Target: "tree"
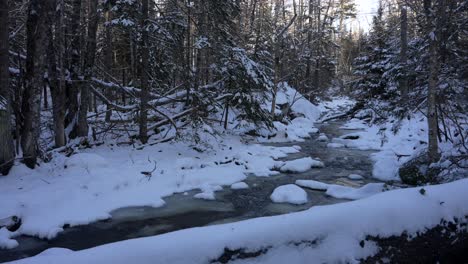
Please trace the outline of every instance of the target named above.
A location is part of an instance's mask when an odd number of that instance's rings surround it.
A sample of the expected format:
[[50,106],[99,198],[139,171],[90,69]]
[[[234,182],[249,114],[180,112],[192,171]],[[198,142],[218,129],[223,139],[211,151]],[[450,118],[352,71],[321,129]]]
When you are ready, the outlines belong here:
[[9,13],[8,1],[1,1],[0,4],[0,28],[0,171],[4,176],[8,173],[14,162],[15,153],[14,148],[14,143],[12,135],[11,120],[11,99],[9,83],[9,27]]
[[80,87],[80,106],[78,115],[77,130],[77,136],[82,137],[87,137],[89,128],[87,118],[88,110],[90,103],[90,90],[89,92],[90,81],[94,71],[94,67],[96,51],[97,27],[98,27],[99,15],[97,11],[98,4],[98,0],[90,0],[89,3],[87,32],[86,45],[86,52],[84,58],[84,83]]
[[38,141],[40,133],[40,125],[41,121],[40,117],[41,105],[41,92],[43,88],[44,75],[44,71],[46,63],[46,53],[48,41],[47,36],[47,10],[49,1],[35,0],[31,0],[28,7],[27,30],[27,51],[26,66],[25,87],[23,95],[22,112],[24,118],[21,139],[21,145],[23,153],[23,160],[28,167],[34,168],[36,164],[39,151]]
[[[439,43],[438,42],[438,35],[437,28],[433,25],[437,25],[435,10],[437,6],[433,4],[431,0],[424,0],[424,7],[426,19],[427,31],[429,35],[429,65],[428,88],[428,96],[427,103],[428,107],[427,111],[428,129],[428,136],[429,140],[428,151],[429,162],[433,163],[438,161],[440,157],[438,146],[438,140],[437,136],[438,130],[438,119],[436,107],[436,98],[438,82],[438,71],[439,63],[437,51]],[[442,6],[439,6],[439,10],[441,10]]]

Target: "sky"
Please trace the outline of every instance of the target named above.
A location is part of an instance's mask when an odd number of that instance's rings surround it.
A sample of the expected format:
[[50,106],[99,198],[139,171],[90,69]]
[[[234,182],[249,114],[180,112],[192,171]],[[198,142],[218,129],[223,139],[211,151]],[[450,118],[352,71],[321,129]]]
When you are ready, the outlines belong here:
[[355,0],[357,12],[358,13],[357,18],[358,22],[353,22],[352,25],[354,27],[361,28],[365,31],[368,31],[372,22],[372,18],[378,7],[378,0]]

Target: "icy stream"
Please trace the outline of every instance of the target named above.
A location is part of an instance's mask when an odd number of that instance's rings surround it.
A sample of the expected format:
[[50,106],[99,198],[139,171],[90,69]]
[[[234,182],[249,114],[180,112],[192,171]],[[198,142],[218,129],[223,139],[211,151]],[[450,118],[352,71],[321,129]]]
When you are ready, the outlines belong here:
[[[237,221],[250,218],[275,215],[304,210],[316,205],[323,205],[347,201],[326,196],[324,192],[305,189],[308,196],[308,203],[301,205],[271,203],[270,196],[274,189],[281,185],[293,183],[299,179],[310,179],[330,183],[341,181],[351,174],[364,175],[364,179],[352,182],[362,185],[376,180],[370,178],[372,166],[369,155],[373,152],[347,148],[327,148],[327,142],[321,142],[317,139],[320,134],[315,134],[303,142],[270,144],[276,146],[287,146],[298,145],[302,147],[301,152],[289,156],[284,160],[290,160],[305,157],[318,158],[325,163],[325,168],[315,168],[305,172],[296,174],[282,173],[276,176],[266,177],[260,177],[250,176],[244,181],[249,185],[248,189],[231,190],[228,185],[222,191],[216,192],[216,201],[209,201],[192,198],[197,190],[188,193],[175,195],[165,198],[166,205],[160,208],[142,207],[133,207],[119,209],[113,212],[111,220],[97,222],[87,225],[67,228],[55,238],[49,241],[31,237],[23,236],[15,238],[19,242],[19,246],[10,250],[0,250],[0,262],[18,259],[35,255],[48,248],[59,247],[79,250],[117,241],[134,238],[160,234],[187,228]],[[320,132],[325,134],[331,139],[350,132],[350,130],[339,129],[343,122],[332,122],[319,126]]]

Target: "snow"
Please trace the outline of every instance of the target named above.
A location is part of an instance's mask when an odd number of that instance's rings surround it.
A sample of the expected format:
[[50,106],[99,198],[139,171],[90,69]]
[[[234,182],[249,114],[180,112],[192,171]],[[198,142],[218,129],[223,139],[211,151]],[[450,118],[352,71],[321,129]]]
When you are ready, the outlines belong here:
[[[266,137],[269,131],[265,131],[266,135],[258,140],[261,142],[283,142],[296,141],[300,142],[309,137],[311,133],[317,133],[318,129],[313,126],[322,113],[318,106],[313,104],[302,96],[302,95],[286,83],[279,83],[278,90],[276,97],[276,109],[275,114],[280,115],[282,114],[280,105],[286,105],[290,107],[290,111],[293,117],[292,120],[285,118],[284,122],[274,122],[275,132],[273,137]],[[271,108],[271,102],[267,102],[263,107],[269,112]]]
[[360,188],[354,188],[345,186],[335,185],[329,185],[328,189],[326,190],[326,194],[335,198],[344,199],[348,199],[355,200],[365,198],[374,195],[378,193],[383,192],[384,188],[384,183],[370,183],[365,185]]
[[364,179],[364,177],[358,174],[352,174],[348,175],[348,178],[352,180],[360,180]]
[[[250,252],[265,249],[265,253],[254,259],[239,259],[232,263],[269,263],[273,264],[288,263],[308,263],[312,260],[318,263],[357,263],[362,259],[376,254],[380,248],[373,242],[367,240],[362,248],[359,243],[371,235],[383,238],[400,235],[405,232],[410,236],[422,233],[440,224],[441,220],[452,221],[456,218],[463,222],[468,212],[467,195],[468,179],[445,184],[425,187],[425,195],[420,194],[420,188],[411,188],[388,191],[360,200],[325,206],[317,206],[305,211],[283,215],[253,219],[232,223],[187,229],[156,236],[127,240],[75,252],[66,251],[19,260],[17,263],[116,263],[154,263],[156,259],[160,263],[182,264],[189,263],[209,263],[216,259],[223,253],[225,248],[233,250],[242,248]],[[315,241],[314,246],[309,246],[303,241]]]
[[305,158],[298,159],[284,162],[284,166],[283,164],[280,168],[281,173],[282,172],[297,173],[301,173],[306,171],[312,168],[317,168],[324,167],[324,166],[323,162],[316,160],[313,159],[309,157],[305,157]]
[[330,184],[328,184],[313,180],[296,180],[295,184],[300,186],[303,187],[310,188],[310,189],[326,191],[328,189],[329,185]]
[[[377,150],[378,152],[371,154],[371,158],[374,162],[372,176],[380,180],[386,181],[395,180],[400,180],[398,174],[398,168],[404,163],[416,155],[427,147],[427,120],[420,114],[414,116],[409,120],[404,118],[399,125],[399,129],[396,134],[392,131],[393,126],[398,125],[397,121],[393,120],[380,126],[376,125],[368,126],[362,120],[354,119],[347,123],[345,127],[354,129],[356,128],[365,130],[347,134],[337,139],[333,139],[332,142],[343,144],[347,147],[356,148],[363,150]],[[358,136],[358,139],[343,139],[348,136]]]
[[14,232],[10,232],[7,228],[0,228],[0,249],[10,249],[15,247],[18,246],[18,242],[16,240],[12,239],[11,239],[15,234]]
[[307,188],[318,190],[326,191],[326,194],[335,198],[355,200],[365,198],[379,193],[384,191],[384,183],[370,183],[363,186],[359,188],[355,188],[336,184],[329,184],[316,181],[312,180],[296,180],[295,184]]
[[[76,153],[69,157],[52,151],[52,162],[42,164],[32,171],[20,163],[14,166],[8,177],[0,177],[0,219],[16,215],[22,218],[22,225],[15,235],[28,235],[48,239],[52,239],[63,230],[64,225],[76,226],[110,218],[113,210],[124,207],[137,206],[161,207],[165,204],[164,198],[173,194],[196,189],[202,190],[194,198],[207,199],[215,199],[215,192],[225,186],[244,180],[247,174],[262,176],[269,176],[279,174],[274,170],[278,165],[278,159],[299,151],[299,147],[277,147],[243,143],[240,136],[227,134],[221,138],[212,138],[212,146],[201,153],[195,150],[193,146],[183,141],[169,142],[146,147],[140,150],[130,147],[119,147],[114,144],[107,144],[85,149],[75,149]],[[151,172],[155,166],[155,161],[157,165],[151,177],[145,176],[140,172]],[[3,236],[1,244],[8,240]]]
[[244,182],[238,182],[233,184],[229,187],[234,190],[243,189],[247,189],[250,187]]
[[329,148],[344,148],[345,146],[344,144],[332,142],[333,143],[328,143],[327,146]]
[[322,133],[323,134],[320,134],[318,138],[316,139],[321,142],[325,142],[329,140],[327,136],[326,135]]
[[301,188],[293,184],[289,184],[287,185],[283,185],[276,188],[274,190],[270,197],[273,202],[278,203],[289,203],[298,205],[302,204],[307,203],[308,199],[307,198],[307,193]]

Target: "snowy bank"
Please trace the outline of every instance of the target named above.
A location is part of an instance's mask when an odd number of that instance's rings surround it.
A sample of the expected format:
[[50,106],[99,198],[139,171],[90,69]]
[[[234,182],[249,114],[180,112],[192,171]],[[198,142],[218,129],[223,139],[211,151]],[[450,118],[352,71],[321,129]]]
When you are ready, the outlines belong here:
[[[215,192],[220,190],[222,186],[229,186],[245,179],[247,174],[262,176],[274,175],[278,173],[275,169],[278,163],[277,159],[299,151],[299,147],[273,147],[254,144],[248,145],[242,143],[240,137],[228,134],[214,143],[212,148],[200,153],[185,142],[162,143],[154,146],[148,146],[141,150],[129,147],[119,147],[112,145],[103,145],[89,149],[84,149],[68,158],[56,153],[51,162],[43,164],[32,171],[23,165],[15,166],[8,177],[0,177],[0,220],[17,214],[22,220],[22,225],[15,235],[28,235],[51,239],[63,230],[64,225],[76,226],[110,218],[111,211],[119,208],[133,206],[146,206],[159,207],[165,204],[164,197],[200,188],[200,192],[194,198],[207,199],[215,199]],[[10,238],[11,233],[0,235],[0,247],[12,247],[16,245]]]
[[377,125],[367,126],[364,121],[357,119],[353,119],[343,126],[345,129],[361,129],[362,131],[353,132],[332,140],[334,143],[343,144],[347,147],[357,148],[363,150],[377,150],[378,152],[371,155],[371,158],[374,162],[372,176],[378,179],[386,181],[393,180],[399,180],[398,172],[398,168],[407,161],[423,150],[427,147],[427,122],[425,118],[419,116],[408,120],[406,119],[402,120],[398,131],[395,135],[391,128],[396,124],[388,122],[381,126]]
[[325,206],[317,206],[305,211],[290,214],[252,219],[235,223],[188,229],[152,237],[128,240],[74,252],[59,250],[53,253],[21,260],[16,263],[153,263],[157,260],[158,263],[184,264],[189,263],[208,263],[220,257],[226,248],[232,250],[243,249],[248,252],[263,252],[254,259],[239,259],[234,263],[308,263],[312,260],[318,263],[355,263],[378,252],[379,246],[373,241],[362,242],[369,236],[378,236],[382,238],[401,235],[405,232],[410,236],[422,233],[440,224],[441,220],[452,221],[456,218],[463,222],[468,212],[467,196],[468,179],[445,184],[426,187],[423,195],[420,188],[412,188],[389,191],[361,200]]

